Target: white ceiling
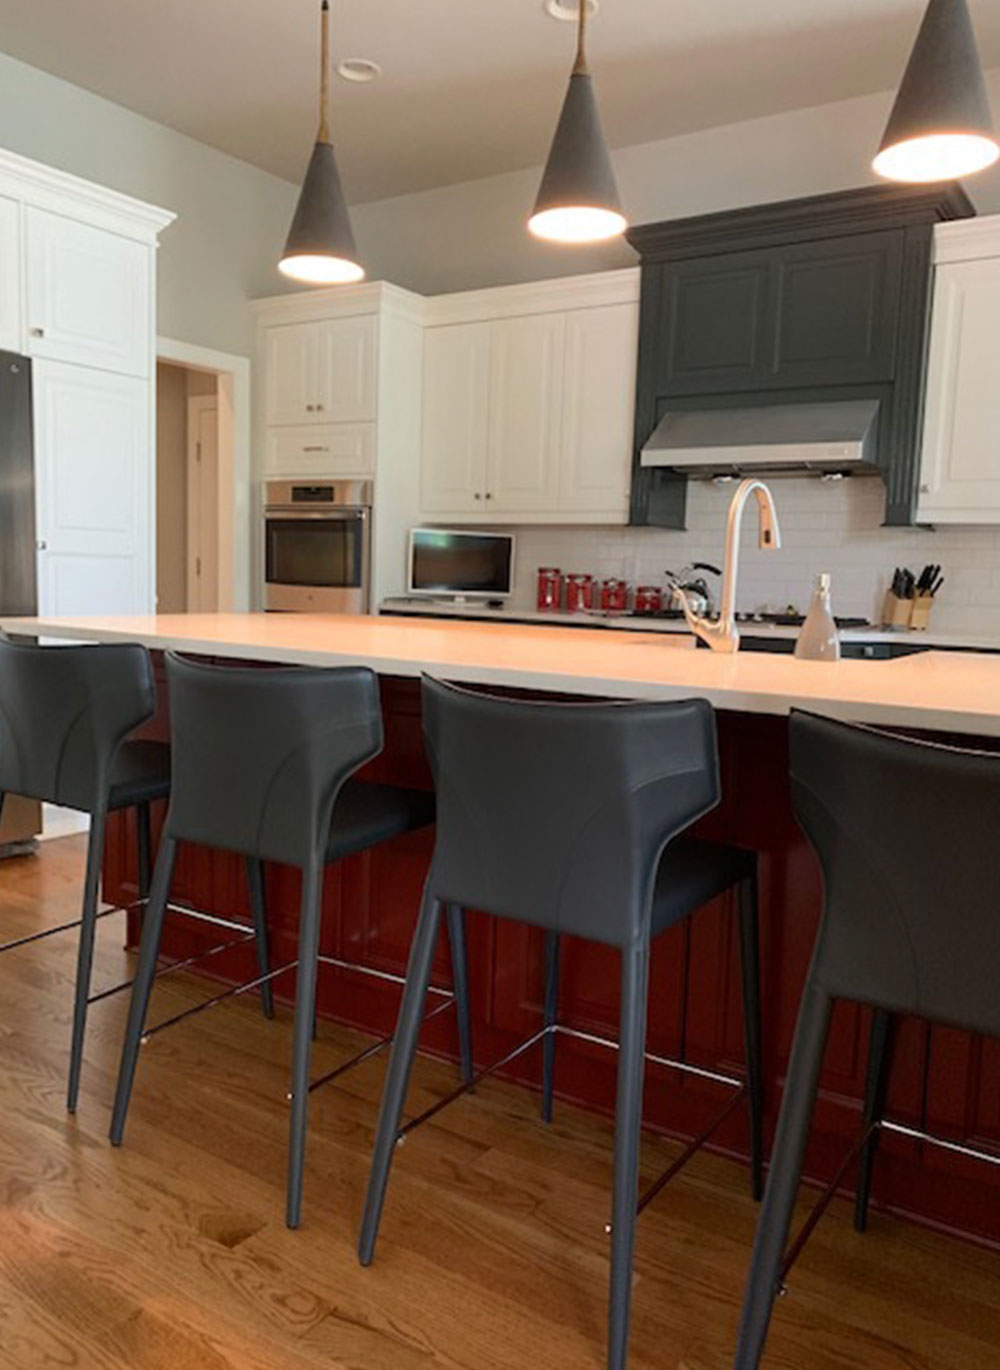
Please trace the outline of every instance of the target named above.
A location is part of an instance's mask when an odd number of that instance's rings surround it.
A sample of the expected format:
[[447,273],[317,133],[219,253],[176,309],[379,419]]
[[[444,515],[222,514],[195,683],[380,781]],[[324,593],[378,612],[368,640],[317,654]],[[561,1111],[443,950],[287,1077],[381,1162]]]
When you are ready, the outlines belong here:
[[[541,0],[333,0],[333,57],[360,56],[377,60],[385,75],[371,86],[334,81],[333,131],[349,198],[356,202],[509,171],[543,162],[571,62],[573,29],[546,16]],[[292,181],[300,178],[314,133],[319,0],[0,0],[1,50]],[[602,0],[589,45],[609,140],[619,146],[889,88],[898,82],[925,0]],[[986,65],[1000,65],[1000,2],[970,0]]]

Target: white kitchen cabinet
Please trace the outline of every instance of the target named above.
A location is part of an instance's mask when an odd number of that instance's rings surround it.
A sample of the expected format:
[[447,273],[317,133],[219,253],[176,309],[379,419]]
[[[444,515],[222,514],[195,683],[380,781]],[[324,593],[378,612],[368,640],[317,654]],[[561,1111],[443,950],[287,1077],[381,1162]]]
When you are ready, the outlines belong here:
[[267,433],[265,451],[265,474],[269,477],[286,477],[293,478],[309,476],[369,477],[374,473],[375,463],[376,431],[374,424],[345,424],[319,426],[295,426],[270,428]]
[[20,207],[17,201],[0,196],[0,349],[17,352],[22,352],[20,221]]
[[77,364],[135,376],[149,376],[152,368],[152,321],[151,250],[148,244],[44,209],[28,207],[25,219],[27,266],[26,324],[28,349],[33,357]]
[[925,522],[979,524],[1000,522],[1000,265],[1000,230],[996,231],[995,256],[943,262],[936,269],[925,407],[918,519]]
[[44,614],[147,613],[154,609],[150,418],[151,390],[146,380],[64,363],[39,360],[33,370],[36,477],[36,529],[39,551],[39,612]]
[[372,421],[375,417],[377,318],[372,314],[276,325],[266,329],[264,343],[266,383],[265,419],[268,425],[281,425]]
[[561,314],[539,315],[496,321],[491,327],[489,414],[486,491],[484,497],[493,515],[535,511],[558,507],[558,464],[556,460],[560,433],[565,321]]
[[564,376],[557,487],[559,508],[566,512],[627,517],[631,480],[638,326],[638,306],[631,302],[570,311],[566,316]]
[[428,515],[464,513],[484,507],[487,488],[486,469],[490,411],[491,347],[491,325],[487,323],[455,324],[427,331],[424,341],[424,365],[421,482],[421,507]]

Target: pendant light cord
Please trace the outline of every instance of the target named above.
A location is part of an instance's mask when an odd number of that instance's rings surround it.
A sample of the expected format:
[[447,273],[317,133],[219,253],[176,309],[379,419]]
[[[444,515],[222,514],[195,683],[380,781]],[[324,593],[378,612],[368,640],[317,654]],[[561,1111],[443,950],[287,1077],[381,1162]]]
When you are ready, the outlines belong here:
[[585,49],[586,33],[589,0],[578,0],[578,41],[576,57],[573,69],[573,75],[589,73]]
[[320,115],[317,141],[326,143],[330,141],[328,116],[329,98],[329,0],[322,0],[321,13],[321,69],[320,92]]

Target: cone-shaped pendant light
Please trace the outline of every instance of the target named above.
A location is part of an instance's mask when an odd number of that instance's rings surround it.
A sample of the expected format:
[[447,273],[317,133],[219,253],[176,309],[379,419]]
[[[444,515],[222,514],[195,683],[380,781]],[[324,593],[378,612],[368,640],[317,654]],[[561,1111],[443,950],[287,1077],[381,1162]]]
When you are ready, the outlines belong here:
[[329,139],[328,113],[329,95],[329,0],[321,0],[321,53],[320,120],[316,143],[311,157],[279,268],[282,273],[296,280],[313,284],[334,284],[360,281],[366,275],[357,255],[349,214],[340,179],[333,147]]
[[577,56],[532,216],[528,223],[529,231],[539,238],[566,243],[598,242],[618,235],[627,227],[601,122],[585,52],[587,0],[578,0],[579,15]]
[[993,124],[977,44],[966,0],[930,0],[873,166],[877,173],[889,179],[905,182],[927,182],[958,178],[986,168],[1000,158],[1000,149]]

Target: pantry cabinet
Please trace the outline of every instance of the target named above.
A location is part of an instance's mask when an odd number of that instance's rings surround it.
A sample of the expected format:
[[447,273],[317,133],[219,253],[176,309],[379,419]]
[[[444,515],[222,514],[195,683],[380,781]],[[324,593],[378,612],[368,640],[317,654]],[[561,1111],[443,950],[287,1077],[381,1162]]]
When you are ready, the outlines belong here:
[[149,613],[155,611],[155,291],[157,238],[175,217],[171,213],[0,149],[0,348],[31,357],[38,612],[45,614]]
[[636,272],[615,272],[596,277],[468,293],[429,301],[434,312],[425,335],[421,510],[428,520],[447,515],[466,522],[547,523],[626,523],[632,444],[638,313]]
[[376,374],[376,320],[373,314],[273,326],[267,330],[265,353],[266,387],[266,420],[269,425],[281,425],[372,421],[375,417]]
[[29,206],[25,214],[27,347],[33,357],[67,362],[135,376],[149,376],[152,364],[151,349],[152,290],[148,245],[61,214]]
[[0,196],[0,349],[17,352],[21,346],[21,296],[20,283],[21,265],[20,242],[20,206],[16,200]]
[[936,260],[917,518],[922,522],[966,524],[1000,523],[1000,459],[997,438],[1000,428],[1000,370],[997,359],[1000,348],[1000,216],[939,229],[935,244]]

